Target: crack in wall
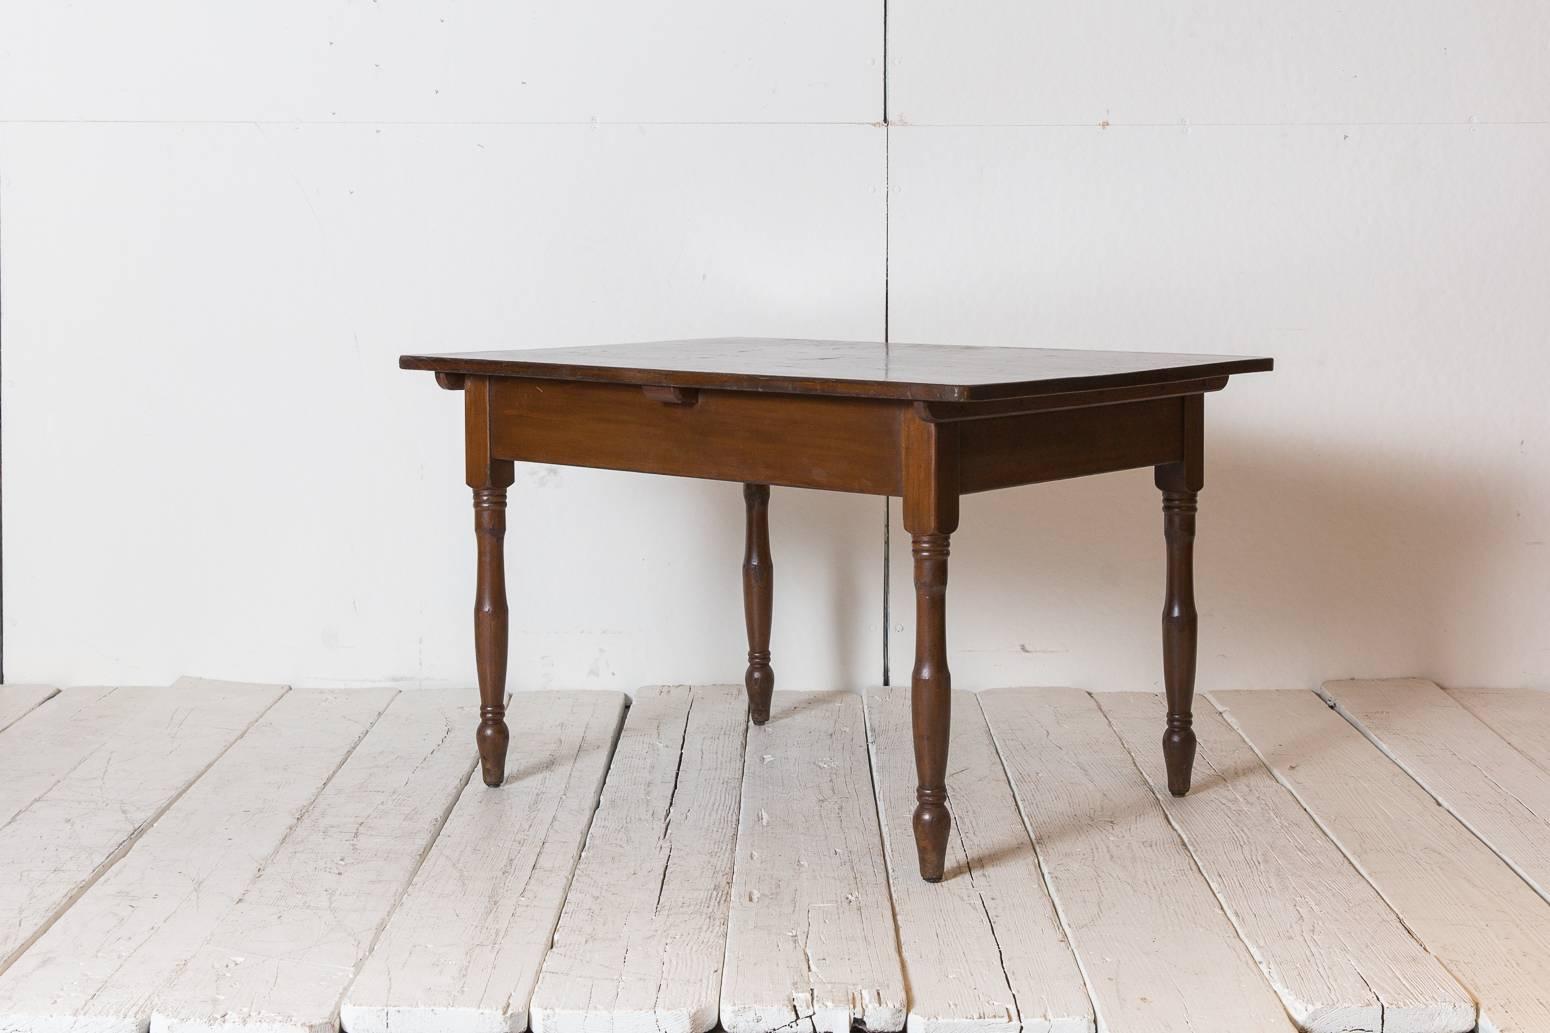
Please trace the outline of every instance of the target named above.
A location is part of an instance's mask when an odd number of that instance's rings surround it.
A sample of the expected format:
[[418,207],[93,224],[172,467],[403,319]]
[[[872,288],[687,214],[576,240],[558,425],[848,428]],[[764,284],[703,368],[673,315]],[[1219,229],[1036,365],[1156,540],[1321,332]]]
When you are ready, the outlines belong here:
[[[891,299],[890,292],[891,262],[891,130],[889,114],[888,2],[883,0],[881,24],[881,122],[884,144],[883,184],[883,343],[886,351],[890,342]],[[882,552],[882,661],[881,684],[888,687],[891,683],[890,656],[891,609],[891,498],[884,496]]]

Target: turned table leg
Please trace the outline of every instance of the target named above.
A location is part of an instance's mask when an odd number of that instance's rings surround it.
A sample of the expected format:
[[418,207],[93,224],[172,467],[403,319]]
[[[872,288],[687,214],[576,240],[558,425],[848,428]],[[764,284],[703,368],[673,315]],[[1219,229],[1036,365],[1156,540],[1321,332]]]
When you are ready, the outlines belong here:
[[950,538],[948,534],[913,534],[912,545],[916,607],[916,647],[911,689],[912,719],[918,782],[913,823],[921,877],[930,883],[942,880],[951,819],[948,809],[945,781],[949,748],[951,705],[951,681],[946,654],[945,602]]
[[1156,467],[1155,484],[1162,491],[1166,556],[1166,587],[1162,623],[1163,672],[1168,711],[1163,748],[1169,791],[1176,797],[1189,793],[1197,737],[1192,727],[1192,708],[1196,671],[1198,624],[1193,585],[1193,560],[1198,492],[1203,484],[1203,400],[1198,396],[1185,400],[1185,454],[1182,462]]
[[1163,664],[1168,713],[1163,745],[1169,789],[1174,796],[1184,796],[1190,789],[1192,766],[1196,750],[1196,735],[1192,728],[1192,712],[1197,650],[1197,616],[1193,592],[1193,556],[1197,503],[1197,492],[1164,490],[1164,525],[1167,554],[1166,594],[1162,620]]
[[438,373],[438,382],[444,387],[463,390],[465,406],[465,464],[467,485],[472,489],[477,549],[476,594],[474,618],[476,668],[481,702],[480,721],[476,734],[484,784],[495,788],[503,783],[510,734],[504,719],[509,626],[504,563],[504,540],[506,529],[506,495],[515,478],[512,461],[493,458],[490,440],[490,380],[482,377],[460,377],[444,380]]
[[743,489],[747,516],[743,576],[743,594],[748,643],[748,664],[745,681],[751,719],[754,724],[763,725],[769,718],[774,681],[769,644],[772,618],[773,566],[770,552],[768,522],[769,486],[762,484],[744,484]]
[[912,816],[921,878],[930,883],[942,880],[951,821],[945,782],[950,742],[951,682],[946,649],[946,591],[950,538],[959,518],[957,428],[912,417],[904,425],[904,481],[903,514],[905,529],[911,534],[916,613],[915,656],[911,686],[912,725],[917,776],[917,805]]
[[473,488],[477,553],[477,582],[474,620],[476,663],[481,703],[476,739],[480,756],[483,780],[487,786],[495,787],[503,783],[509,734],[505,720],[505,686],[508,651],[509,617],[505,585],[503,544],[506,527],[506,487]]

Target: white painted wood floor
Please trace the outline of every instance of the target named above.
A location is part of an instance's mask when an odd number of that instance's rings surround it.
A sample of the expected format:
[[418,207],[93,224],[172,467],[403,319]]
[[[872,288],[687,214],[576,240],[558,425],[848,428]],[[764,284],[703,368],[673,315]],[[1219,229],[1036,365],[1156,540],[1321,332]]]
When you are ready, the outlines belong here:
[[945,882],[926,886],[915,876],[908,690],[777,694],[769,724],[748,728],[740,686],[655,687],[635,693],[523,692],[512,697],[510,778],[502,791],[487,790],[474,775],[475,692],[298,689],[186,679],[166,688],[0,686],[0,1033],[521,1033],[766,1033],[884,1033],[1212,1033],[1307,1030],[1323,1033],[1547,1033],[1550,1018],[1550,692],[1441,689],[1426,681],[1333,682],[1313,691],[1228,691],[1198,700],[1195,791],[1182,801],[1167,794],[1159,747],[1164,704],[1156,695],[1025,688],[954,694],[950,792],[954,823]]

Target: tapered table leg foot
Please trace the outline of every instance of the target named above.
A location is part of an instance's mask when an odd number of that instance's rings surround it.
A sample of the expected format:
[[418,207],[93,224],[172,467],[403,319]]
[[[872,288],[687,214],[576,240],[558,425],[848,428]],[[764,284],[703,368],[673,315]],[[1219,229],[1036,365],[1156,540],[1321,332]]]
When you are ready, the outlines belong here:
[[504,781],[506,760],[509,743],[509,730],[504,720],[504,707],[481,708],[481,720],[476,733],[476,739],[480,756],[482,780],[488,787],[499,787]]
[[762,664],[751,656],[749,667],[745,675],[745,687],[748,695],[750,720],[756,725],[763,725],[769,720],[775,678],[766,658]]
[[913,813],[913,830],[916,843],[920,876],[925,882],[936,883],[943,879],[947,846],[951,827],[951,816],[946,804],[946,790],[917,788],[917,806]]
[[1191,727],[1170,727],[1165,732],[1163,739],[1163,750],[1170,794],[1176,797],[1186,796],[1191,787],[1193,761],[1196,753],[1196,736]]

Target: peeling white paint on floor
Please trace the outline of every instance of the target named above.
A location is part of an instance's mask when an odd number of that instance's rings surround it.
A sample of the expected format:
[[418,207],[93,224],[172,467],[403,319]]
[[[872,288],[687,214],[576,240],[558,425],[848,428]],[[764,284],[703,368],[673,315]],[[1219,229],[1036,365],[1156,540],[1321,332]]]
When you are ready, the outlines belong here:
[[[614,750],[625,699],[605,692],[534,692],[513,697],[511,781],[492,791],[473,780],[474,691],[300,690],[187,680],[167,689],[0,689],[11,722],[0,735],[0,852],[54,839],[77,863],[0,884],[0,927],[17,943],[0,972],[0,1033],[336,1033],[426,1033],[706,1033],[845,1033],[858,1023],[877,1033],[1161,1033],[1204,1030],[1251,1014],[1257,1030],[1290,1028],[1283,1004],[1310,1033],[1462,1033],[1480,1030],[1539,1032],[1550,1018],[1550,904],[1394,762],[1309,692],[1224,694],[1229,720],[1200,713],[1196,791],[1182,801],[1165,795],[1154,749],[1162,703],[1156,695],[1020,689],[956,695],[948,785],[955,823],[945,883],[921,884],[915,870],[908,690],[777,694],[770,723],[749,728],[740,686],[676,686],[640,690]],[[1393,684],[1329,687],[1364,727],[1508,855],[1517,850],[1489,820],[1523,802],[1482,775],[1482,759],[1509,747],[1492,727],[1422,685],[1426,735],[1396,723]],[[1499,700],[1475,693],[1469,703],[1512,727],[1550,727],[1550,694]],[[1419,748],[1460,729],[1468,721],[1469,755]]]

